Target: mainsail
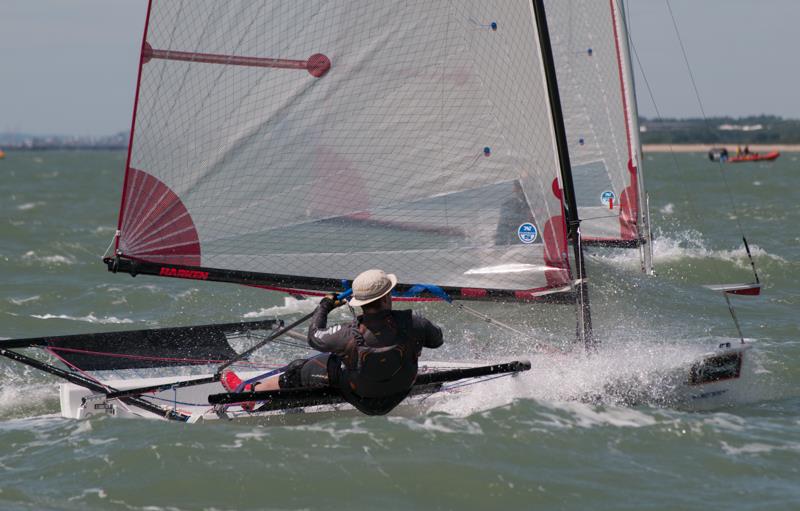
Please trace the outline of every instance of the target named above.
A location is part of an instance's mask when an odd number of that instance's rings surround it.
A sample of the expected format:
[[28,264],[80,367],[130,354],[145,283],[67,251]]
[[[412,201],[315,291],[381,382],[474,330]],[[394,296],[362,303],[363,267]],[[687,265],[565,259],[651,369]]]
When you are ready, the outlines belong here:
[[558,158],[532,3],[526,0],[289,2],[240,0],[228,2],[152,1],[148,12],[115,255],[107,261],[112,270],[310,290],[342,289],[341,281],[374,266],[393,271],[406,283],[434,283],[459,298],[529,298],[570,290],[571,284]]
[[625,18],[620,0],[547,0],[546,6],[567,136],[583,240],[587,243],[627,247],[636,247],[643,244],[643,265],[650,268],[649,222],[644,190],[638,129],[639,125]]

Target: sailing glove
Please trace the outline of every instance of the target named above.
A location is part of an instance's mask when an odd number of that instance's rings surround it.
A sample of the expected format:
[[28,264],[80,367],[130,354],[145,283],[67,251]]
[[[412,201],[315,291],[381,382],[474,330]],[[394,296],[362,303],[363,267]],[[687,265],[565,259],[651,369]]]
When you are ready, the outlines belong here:
[[337,300],[336,295],[334,294],[327,294],[320,302],[320,307],[330,311],[345,304],[347,302],[344,300]]

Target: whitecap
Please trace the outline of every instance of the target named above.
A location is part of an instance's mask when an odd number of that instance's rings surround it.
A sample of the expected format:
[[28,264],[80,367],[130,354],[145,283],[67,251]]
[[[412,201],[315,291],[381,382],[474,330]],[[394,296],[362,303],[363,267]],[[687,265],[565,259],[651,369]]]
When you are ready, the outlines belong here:
[[66,315],[65,314],[55,315],[47,313],[49,314],[38,315],[34,314],[30,316],[32,317],[45,320],[52,319],[60,319],[93,323],[102,324],[131,324],[135,321],[125,318],[118,318],[114,316],[109,316],[101,318],[96,316],[92,313],[81,317]]
[[10,298],[8,299],[12,304],[17,305],[23,305],[23,304],[39,300],[40,299],[40,295],[34,295],[34,296],[23,298]]
[[[705,240],[700,232],[693,230],[689,230],[667,236],[656,236],[653,240],[653,261],[655,265],[675,263],[687,259],[715,259],[732,263],[743,268],[750,268],[750,264],[746,249],[743,244],[734,249],[724,250],[709,249],[706,245]],[[634,251],[616,251],[602,254],[593,254],[589,257],[600,259],[616,265],[627,267],[636,266],[640,264],[638,253]],[[750,244],[750,251],[754,258],[765,257],[781,263],[787,262],[783,257],[769,253],[758,245]]]
[[25,211],[33,209],[37,207],[46,204],[43,202],[28,202],[30,203],[25,203],[17,206],[17,209],[21,211]]
[[756,454],[769,453],[780,448],[776,446],[760,443],[751,443],[745,444],[740,447],[736,447],[732,446],[725,441],[721,441],[721,447],[726,453],[731,455],[748,454]]
[[22,255],[23,260],[35,262],[40,262],[48,264],[64,264],[71,265],[75,263],[74,259],[68,256],[60,255],[41,256],[37,255],[35,251],[29,251]]
[[95,496],[100,499],[107,499],[107,494],[103,489],[99,488],[87,488],[79,495],[70,497],[67,499],[68,501],[83,500],[87,497],[91,496]]
[[608,425],[618,427],[645,427],[654,425],[658,422],[655,417],[644,412],[630,408],[614,407],[599,408],[593,405],[576,402],[546,403],[556,409],[570,413],[576,426],[586,428]]
[[310,313],[317,307],[317,301],[313,300],[301,300],[291,297],[284,297],[284,305],[265,308],[255,311],[245,313],[243,317],[247,319],[265,317],[270,317],[295,314],[300,313]]

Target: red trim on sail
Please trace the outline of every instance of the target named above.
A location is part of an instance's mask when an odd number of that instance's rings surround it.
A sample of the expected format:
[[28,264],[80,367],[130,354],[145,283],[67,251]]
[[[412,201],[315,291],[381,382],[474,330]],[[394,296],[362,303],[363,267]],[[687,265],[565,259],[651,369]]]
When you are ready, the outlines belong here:
[[120,228],[119,245],[121,251],[126,256],[152,262],[175,265],[196,266],[201,265],[201,252],[198,234],[191,216],[180,198],[163,182],[146,172],[129,167],[127,175],[128,186],[123,201],[125,207],[123,214],[125,220]]
[[623,192],[620,198],[619,204],[620,212],[619,220],[620,222],[621,238],[627,240],[638,238],[638,180],[637,169],[633,165],[631,160],[628,161],[628,169],[631,174],[631,183]]
[[476,298],[482,298],[487,296],[489,292],[485,289],[477,288],[461,288],[461,294],[463,297]]
[[323,54],[319,53],[311,55],[307,60],[301,60],[253,57],[169,50],[153,49],[149,43],[145,43],[143,49],[142,62],[146,63],[153,59],[180,61],[253,67],[261,67],[287,69],[305,69],[313,76],[318,78],[327,73],[331,66],[331,60]]
[[[148,0],[148,5],[141,47],[140,56],[134,102],[129,141],[128,151],[126,159],[126,169],[123,184],[123,188],[118,218],[118,225],[117,230],[120,231],[123,223],[123,215],[126,204],[126,200],[130,171],[130,165],[136,122],[136,116],[138,105],[145,50],[147,46],[146,40],[149,23],[152,4],[152,0]],[[119,250],[120,241],[119,236],[115,236],[115,253]]]
[[635,239],[638,235],[638,176],[637,169],[633,164],[634,152],[632,141],[628,100],[625,89],[623,66],[615,8],[615,0],[609,0],[617,61],[620,88],[623,110],[627,144],[629,156],[628,169],[631,174],[631,182],[621,195],[619,204],[620,208],[620,234],[622,239]]
[[[548,287],[560,287],[570,284],[569,261],[567,253],[567,232],[565,218],[562,214],[550,218],[546,223],[542,233],[544,245],[544,264],[550,268],[544,272]],[[561,208],[563,212],[563,194],[558,184],[557,177],[552,184],[552,190],[554,195],[561,200]],[[530,297],[520,297],[519,293],[525,294],[525,290],[515,293],[519,299],[529,299]]]

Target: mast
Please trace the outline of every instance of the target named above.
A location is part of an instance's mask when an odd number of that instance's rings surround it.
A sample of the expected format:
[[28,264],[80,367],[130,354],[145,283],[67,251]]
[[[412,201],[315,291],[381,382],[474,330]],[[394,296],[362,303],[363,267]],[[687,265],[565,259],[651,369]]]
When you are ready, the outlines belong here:
[[595,348],[596,344],[592,334],[590,307],[580,230],[580,222],[571,171],[568,146],[556,76],[556,71],[545,13],[544,0],[532,0],[542,60],[546,81],[563,187],[568,238],[572,241],[578,276],[576,304],[576,312],[578,321],[577,330],[577,338],[584,343],[587,350]]

